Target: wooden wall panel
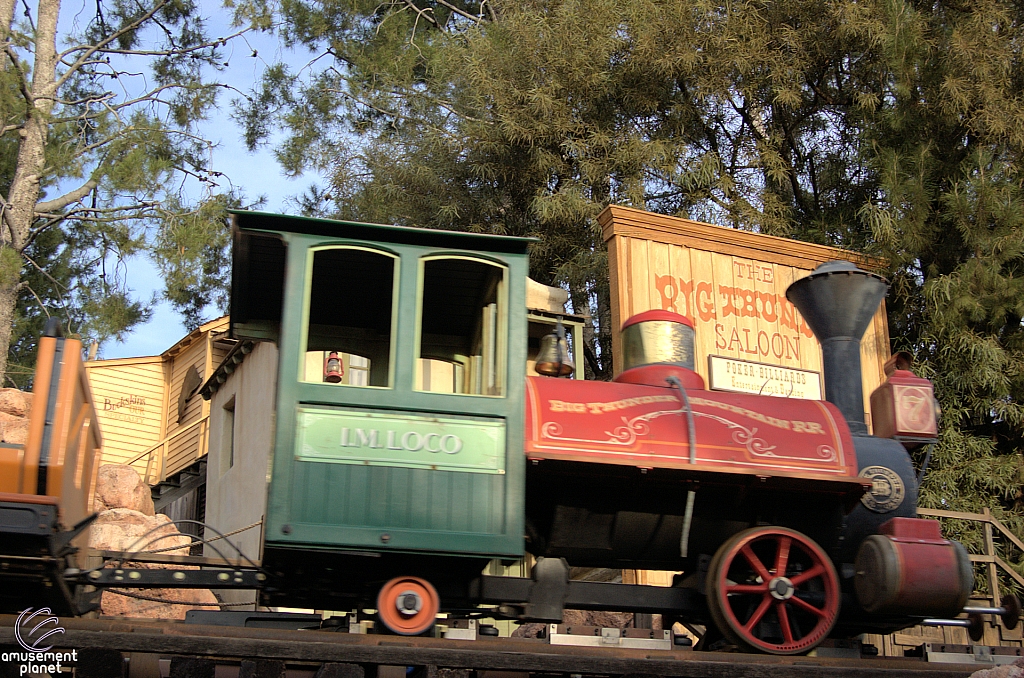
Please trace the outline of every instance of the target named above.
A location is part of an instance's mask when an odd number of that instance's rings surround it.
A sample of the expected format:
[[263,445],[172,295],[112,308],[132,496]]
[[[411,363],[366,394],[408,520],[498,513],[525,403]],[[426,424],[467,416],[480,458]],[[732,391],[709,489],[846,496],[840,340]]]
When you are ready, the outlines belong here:
[[650,242],[646,240],[632,240],[630,244],[630,263],[629,267],[630,277],[626,284],[630,294],[630,302],[629,311],[626,318],[651,309],[651,291],[643,273],[651,270],[651,263],[649,255],[649,248]]
[[[696,370],[708,379],[708,356],[720,356],[755,363],[807,370],[822,374],[821,348],[797,310],[785,298],[786,289],[793,281],[805,277],[819,264],[832,259],[847,259],[871,271],[883,263],[851,252],[644,212],[612,205],[599,216],[609,250],[612,280],[613,354],[615,373],[622,371],[619,332],[622,323],[635,314],[650,309],[672,310],[692,318],[696,327]],[[883,380],[882,366],[890,354],[884,305],[875,315],[862,341],[863,381],[866,415],[870,394]]]
[[[714,287],[712,279],[703,279],[698,273],[702,271],[712,271],[712,253],[705,251],[681,247],[679,249],[688,252],[689,268],[687,278],[678,277],[675,282],[686,295],[689,301],[690,316],[695,325],[695,363],[698,373],[708,380],[707,358],[715,349],[715,334],[714,329],[716,322]],[[685,314],[680,305],[676,305],[677,312]],[[622,370],[620,364],[615,372]]]
[[171,360],[167,410],[167,419],[166,428],[168,435],[172,435],[176,429],[187,425],[200,417],[202,408],[202,398],[197,396],[190,398],[187,404],[184,417],[179,422],[178,417],[178,400],[186,374],[190,368],[195,367],[201,377],[205,377],[206,365],[206,345],[204,341],[196,341],[191,345]]
[[[164,424],[163,396],[164,392],[162,360],[158,357],[121,360],[93,361],[85,364],[103,440],[101,463],[125,463],[161,441]],[[136,464],[140,473],[144,471],[145,459]]]
[[[206,453],[208,446],[208,428],[201,421],[208,415],[209,407],[197,392],[188,401],[184,417],[178,422],[178,398],[189,367],[196,367],[202,382],[206,380],[230,348],[229,344],[220,345],[213,339],[222,338],[228,327],[228,317],[223,317],[205,324],[176,343],[160,356],[86,362],[87,372],[96,403],[97,415],[104,441],[103,463],[124,463],[155,446],[161,446],[152,462],[150,482],[155,482],[187,466]],[[141,474],[146,471],[147,459],[142,459],[133,464]],[[162,477],[153,477],[162,469]]]
[[198,459],[206,455],[209,447],[209,434],[208,421],[210,406],[196,390],[187,401],[183,416],[178,419],[178,402],[187,373],[194,367],[200,376],[200,383],[205,382],[221,362],[228,348],[217,344],[214,338],[223,334],[228,328],[228,319],[224,317],[207,323],[183,340],[164,356],[169,361],[167,389],[167,426],[165,436],[168,440],[163,473],[164,478],[186,468]]

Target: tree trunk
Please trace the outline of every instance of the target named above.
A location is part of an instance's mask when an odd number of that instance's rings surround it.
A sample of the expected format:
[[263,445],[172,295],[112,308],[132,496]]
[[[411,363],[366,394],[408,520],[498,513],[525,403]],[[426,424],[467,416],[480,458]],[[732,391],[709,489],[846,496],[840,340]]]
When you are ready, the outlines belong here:
[[0,332],[0,371],[0,380],[0,387],[6,387],[13,384],[6,384],[6,372],[8,353],[11,333],[10,329],[13,325],[15,317],[18,292],[17,284],[13,285],[0,285],[0,328],[7,328],[7,332]]
[[[26,121],[22,130],[15,171],[8,197],[2,242],[5,247],[0,247],[0,384],[6,382],[6,368],[20,278],[15,272],[20,270],[21,256],[26,244],[35,216],[35,208],[40,196],[40,177],[45,166],[45,152],[48,136],[50,114],[53,108],[56,91],[56,32],[61,0],[39,0],[34,62],[29,90],[32,101],[28,102]],[[2,251],[7,246],[18,256],[12,258]],[[5,10],[6,6],[0,5],[0,10]]]
[[[0,37],[6,42],[10,41],[15,5],[15,0],[0,0],[0,30],[2,30]],[[8,57],[0,55],[0,71],[5,71],[9,65]]]

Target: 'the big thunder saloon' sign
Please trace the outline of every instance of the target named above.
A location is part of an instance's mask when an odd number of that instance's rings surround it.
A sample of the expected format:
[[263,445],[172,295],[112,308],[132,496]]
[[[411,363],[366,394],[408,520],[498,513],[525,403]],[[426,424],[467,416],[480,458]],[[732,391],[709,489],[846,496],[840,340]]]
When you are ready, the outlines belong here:
[[[818,399],[824,396],[820,346],[798,311],[784,297],[790,283],[809,274],[818,264],[834,259],[849,259],[868,269],[873,265],[861,255],[832,248],[710,225],[612,205],[599,215],[609,253],[615,373],[621,370],[618,328],[633,314],[652,309],[670,310],[692,318],[696,327],[696,366],[711,388],[770,395]],[[866,399],[883,379],[883,362],[890,356],[884,306],[877,312],[862,341],[865,411],[869,409]]]

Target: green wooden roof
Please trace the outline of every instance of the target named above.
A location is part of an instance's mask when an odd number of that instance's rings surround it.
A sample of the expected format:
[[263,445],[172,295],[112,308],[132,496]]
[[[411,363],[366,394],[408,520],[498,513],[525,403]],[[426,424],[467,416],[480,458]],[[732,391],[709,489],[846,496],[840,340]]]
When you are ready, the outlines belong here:
[[240,229],[309,234],[338,238],[400,243],[506,253],[526,253],[530,244],[538,241],[537,238],[499,235],[354,222],[242,210],[228,210],[234,217],[234,224]]

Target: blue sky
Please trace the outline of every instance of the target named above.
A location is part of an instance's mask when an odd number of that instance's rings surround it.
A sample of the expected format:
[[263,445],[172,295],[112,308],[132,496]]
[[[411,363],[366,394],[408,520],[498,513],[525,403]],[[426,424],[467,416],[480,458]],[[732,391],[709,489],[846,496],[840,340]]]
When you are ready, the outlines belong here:
[[[226,178],[250,200],[266,196],[266,211],[293,213],[295,208],[289,205],[288,198],[301,193],[314,181],[316,177],[289,178],[284,175],[269,149],[262,149],[256,153],[249,153],[242,142],[240,129],[229,118],[231,95],[226,92],[219,101],[221,113],[204,123],[202,130],[208,139],[217,143],[213,158],[213,169],[223,172]],[[294,67],[300,67],[310,59],[305,53],[283,52],[276,38],[264,35],[249,35],[224,49],[230,67],[221,75],[222,81],[244,91],[250,88],[267,63],[282,57]],[[135,329],[123,342],[109,341],[101,347],[99,357],[108,359],[160,354],[187,333],[179,317],[166,302],[156,306],[151,320]],[[139,298],[146,299],[160,293],[163,283],[159,272],[146,258],[134,258],[127,263],[129,284]],[[222,35],[230,31],[220,14],[211,16],[211,33]],[[254,48],[258,51],[258,58],[250,57]]]

